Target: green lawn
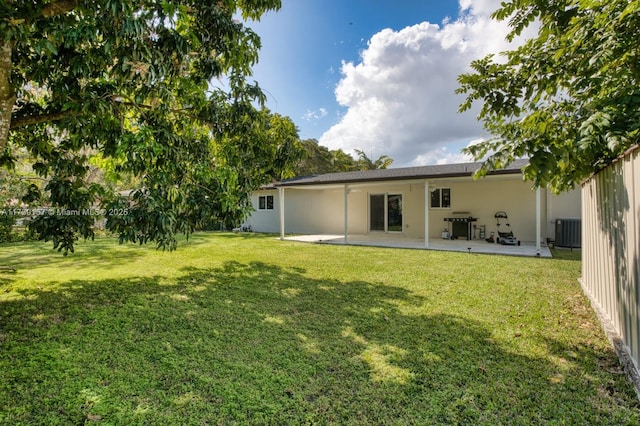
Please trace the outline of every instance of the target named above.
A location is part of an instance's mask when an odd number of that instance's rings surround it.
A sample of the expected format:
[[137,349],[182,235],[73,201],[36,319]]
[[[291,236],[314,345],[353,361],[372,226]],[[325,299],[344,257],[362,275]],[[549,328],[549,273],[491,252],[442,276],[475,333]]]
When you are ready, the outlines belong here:
[[640,405],[576,280],[580,274],[580,260],[521,258],[444,252],[286,243],[265,235],[198,234],[173,253],[156,252],[153,247],[119,246],[111,239],[80,243],[75,254],[64,258],[42,243],[0,247],[0,265],[18,269],[0,272],[0,423],[5,424],[410,424],[640,424]]

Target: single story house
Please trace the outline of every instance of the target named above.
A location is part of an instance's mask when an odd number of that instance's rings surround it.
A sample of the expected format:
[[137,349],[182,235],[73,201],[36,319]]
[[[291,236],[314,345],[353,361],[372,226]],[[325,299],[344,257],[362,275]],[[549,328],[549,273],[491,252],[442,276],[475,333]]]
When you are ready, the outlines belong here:
[[[287,234],[343,234],[346,242],[350,235],[396,234],[400,236],[424,239],[424,247],[429,249],[429,241],[447,236],[459,239],[485,239],[511,230],[518,241],[539,245],[555,238],[555,224],[558,219],[581,219],[581,195],[579,189],[559,195],[545,189],[532,190],[532,183],[523,180],[522,168],[527,164],[527,160],[517,160],[505,169],[494,171],[484,178],[475,181],[473,175],[482,163],[466,163],[335,173],[289,179],[262,188],[251,196],[255,211],[244,222],[255,232],[280,233],[282,239]],[[506,218],[496,218],[497,212],[503,212]]]

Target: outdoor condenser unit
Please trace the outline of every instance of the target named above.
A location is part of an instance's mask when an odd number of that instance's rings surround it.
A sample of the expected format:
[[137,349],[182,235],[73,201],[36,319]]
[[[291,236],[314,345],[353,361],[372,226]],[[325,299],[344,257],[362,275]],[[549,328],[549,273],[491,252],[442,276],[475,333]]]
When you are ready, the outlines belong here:
[[555,226],[555,246],[562,247],[581,248],[581,219],[556,219]]

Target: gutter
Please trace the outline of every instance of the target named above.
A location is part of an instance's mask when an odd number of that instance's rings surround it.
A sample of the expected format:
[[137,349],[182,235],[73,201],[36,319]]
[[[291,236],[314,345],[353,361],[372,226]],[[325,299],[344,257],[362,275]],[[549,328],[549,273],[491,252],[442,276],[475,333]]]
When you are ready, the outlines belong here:
[[[384,176],[369,178],[341,179],[321,181],[315,181],[311,180],[306,182],[292,181],[282,181],[273,183],[273,190],[277,187],[308,186],[318,185],[343,184],[363,183],[372,182],[408,180],[440,179],[466,177],[472,177],[477,170],[469,172],[465,172],[438,174],[418,175],[392,176]],[[502,175],[522,175],[522,169],[507,169],[488,172],[487,176]],[[323,176],[319,174],[317,177]]]

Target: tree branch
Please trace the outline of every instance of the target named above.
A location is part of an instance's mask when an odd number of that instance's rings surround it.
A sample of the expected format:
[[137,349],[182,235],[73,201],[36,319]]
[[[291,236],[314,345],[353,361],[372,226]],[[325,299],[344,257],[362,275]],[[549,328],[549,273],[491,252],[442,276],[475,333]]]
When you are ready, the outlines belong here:
[[[83,115],[80,111],[67,110],[35,115],[31,115],[20,117],[13,117],[11,121],[9,130],[13,130],[32,125],[59,121],[63,119]],[[132,107],[141,110],[149,110],[153,109],[153,106],[133,102],[128,100],[120,95],[113,95],[111,100],[116,105],[121,105],[125,107]],[[190,108],[181,108],[169,111],[175,114],[183,114],[195,120],[203,122],[206,121],[192,113]]]
[[68,110],[66,111],[54,112],[46,114],[34,115],[27,116],[18,118],[14,118],[11,122],[10,129],[13,130],[23,127],[31,125],[62,120],[62,119],[75,116],[80,115],[80,112]]
[[41,12],[43,17],[47,18],[61,15],[70,12],[77,7],[79,1],[75,0],[58,0],[51,3],[44,5]]

